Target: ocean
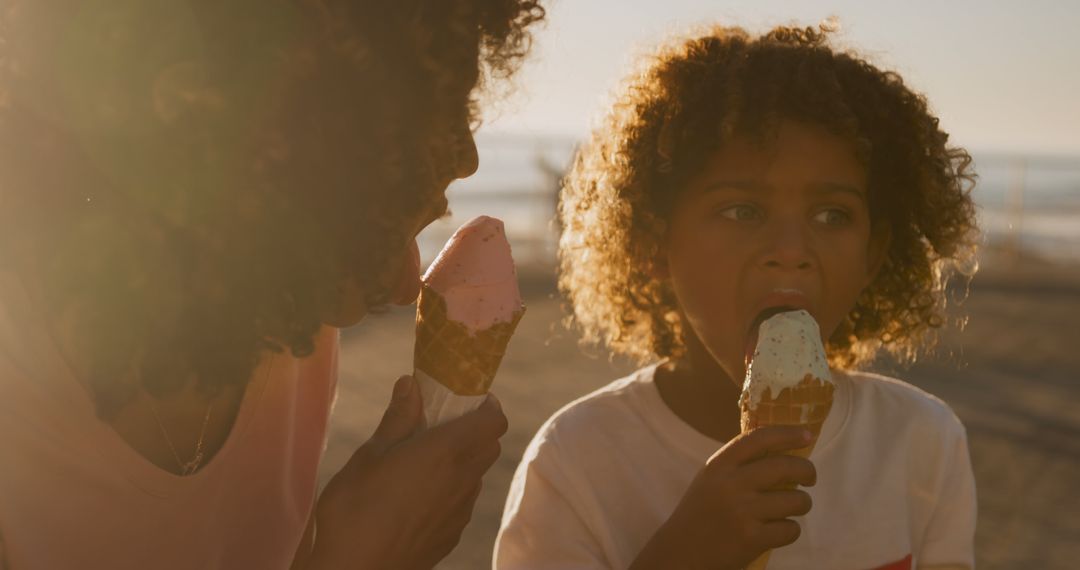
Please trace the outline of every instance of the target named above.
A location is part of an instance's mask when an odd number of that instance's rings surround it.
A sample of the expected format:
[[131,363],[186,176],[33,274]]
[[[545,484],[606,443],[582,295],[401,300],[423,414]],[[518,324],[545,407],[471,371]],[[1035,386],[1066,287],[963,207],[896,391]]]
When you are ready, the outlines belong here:
[[[575,140],[562,138],[500,135],[477,137],[480,167],[473,177],[455,182],[447,191],[452,215],[431,225],[418,238],[425,263],[432,259],[455,228],[476,215],[485,214],[503,219],[518,265],[536,264],[548,267],[554,261],[557,230],[553,223],[559,180],[570,163],[575,147]],[[975,170],[979,177],[972,195],[977,205],[983,244],[995,249],[1006,249],[1059,262],[1080,264],[1080,157],[973,152]]]

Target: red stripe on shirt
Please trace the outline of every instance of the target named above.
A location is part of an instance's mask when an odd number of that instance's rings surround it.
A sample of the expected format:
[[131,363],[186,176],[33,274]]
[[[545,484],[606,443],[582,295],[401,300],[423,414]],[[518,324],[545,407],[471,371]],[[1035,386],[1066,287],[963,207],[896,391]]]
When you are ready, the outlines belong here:
[[911,570],[912,566],[912,557],[910,554],[902,559],[873,569],[874,570]]

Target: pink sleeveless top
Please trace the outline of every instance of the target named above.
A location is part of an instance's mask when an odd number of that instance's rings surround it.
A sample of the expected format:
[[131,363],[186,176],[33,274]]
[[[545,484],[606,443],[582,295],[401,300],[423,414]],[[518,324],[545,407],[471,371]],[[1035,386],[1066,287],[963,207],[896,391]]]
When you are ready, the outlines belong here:
[[90,396],[68,369],[44,326],[27,326],[30,307],[23,290],[12,288],[16,281],[0,273],[0,403],[0,568],[20,570],[112,569],[288,569],[304,531],[316,494],[318,465],[326,443],[328,422],[336,388],[339,331],[326,326],[319,334],[314,355],[300,360],[284,354],[264,357],[247,388],[233,428],[224,446],[198,473],[183,478],[160,469],[135,452],[110,427],[97,419]]

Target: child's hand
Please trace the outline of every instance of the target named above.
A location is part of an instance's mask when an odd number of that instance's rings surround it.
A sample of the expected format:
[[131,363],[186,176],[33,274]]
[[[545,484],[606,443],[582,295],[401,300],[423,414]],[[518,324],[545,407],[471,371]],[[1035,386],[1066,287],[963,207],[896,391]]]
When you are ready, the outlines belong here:
[[478,410],[429,430],[412,435],[422,421],[422,402],[414,379],[404,376],[395,387],[395,396],[371,439],[358,449],[342,470],[334,476],[319,499],[316,512],[315,544],[306,568],[360,569],[375,568],[430,568],[452,551],[470,517],[481,486],[481,478],[500,455],[499,439],[507,430],[507,421],[493,395]]
[[762,427],[735,438],[710,458],[691,484],[676,509],[640,553],[632,566],[636,570],[656,568],[679,568],[740,569],[766,550],[790,544],[797,539],[801,531],[797,523],[786,518],[809,513],[812,499],[802,490],[777,491],[770,489],[784,483],[812,486],[817,480],[813,464],[805,459],[776,453],[803,447],[809,443],[810,435],[801,428],[790,426]]

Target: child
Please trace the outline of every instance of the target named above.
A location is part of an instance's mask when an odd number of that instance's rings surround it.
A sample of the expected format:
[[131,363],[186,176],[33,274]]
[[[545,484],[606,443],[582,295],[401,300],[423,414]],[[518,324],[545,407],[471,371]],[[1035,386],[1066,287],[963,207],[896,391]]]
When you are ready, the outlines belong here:
[[[948,145],[924,99],[904,85],[900,77],[829,45],[829,30],[778,27],[757,38],[738,28],[717,28],[659,53],[623,92],[607,121],[577,158],[562,193],[561,283],[586,338],[652,364],[567,406],[545,424],[525,452],[509,494],[494,557],[496,568],[740,568],[773,547],[769,569],[972,568],[975,494],[964,428],[945,403],[899,380],[856,371],[880,349],[910,356],[944,320],[944,276],[951,267],[969,267],[975,229],[968,153]],[[797,428],[764,428],[740,437],[738,397],[756,327],[769,313],[805,308],[819,324],[837,387],[834,402],[809,461],[774,453],[803,446],[812,437]],[[808,490],[775,491],[780,482],[813,487]]]

